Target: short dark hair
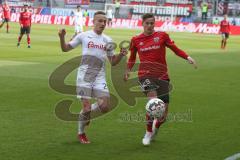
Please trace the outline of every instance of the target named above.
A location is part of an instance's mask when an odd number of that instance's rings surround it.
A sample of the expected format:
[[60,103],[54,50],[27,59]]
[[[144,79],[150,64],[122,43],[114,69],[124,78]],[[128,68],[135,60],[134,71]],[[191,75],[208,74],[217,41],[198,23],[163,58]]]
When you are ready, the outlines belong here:
[[77,5],[77,8],[81,8],[81,6],[79,5]]
[[102,11],[98,11],[94,13],[94,18],[95,16],[100,14],[101,15],[106,15],[106,13]]
[[142,16],[142,21],[144,21],[148,18],[154,18],[155,19],[154,15],[151,13],[147,13],[143,15]]
[[22,5],[25,7],[28,7],[28,5],[26,4]]

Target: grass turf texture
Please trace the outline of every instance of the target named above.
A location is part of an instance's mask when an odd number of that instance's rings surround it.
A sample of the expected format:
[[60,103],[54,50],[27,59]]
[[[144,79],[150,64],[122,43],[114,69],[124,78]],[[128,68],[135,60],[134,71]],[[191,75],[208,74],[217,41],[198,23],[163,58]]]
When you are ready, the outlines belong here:
[[[70,111],[76,112],[80,111],[80,105],[74,96],[57,93],[49,87],[48,79],[54,69],[68,60],[80,54],[80,48],[76,49],[69,53],[63,54],[60,49],[57,31],[60,26],[40,25],[33,25],[31,34],[32,48],[28,50],[26,42],[26,36],[24,36],[20,47],[16,48],[19,25],[11,22],[10,34],[6,34],[4,26],[0,31],[0,82],[1,86],[0,95],[0,150],[1,160],[11,160],[16,159],[33,160],[78,159],[140,159],[167,159],[171,160],[178,159],[201,160],[223,159],[240,151],[240,134],[239,103],[240,89],[239,78],[240,58],[239,53],[240,49],[239,44],[240,38],[232,35],[228,42],[226,51],[220,50],[220,35],[193,34],[189,33],[168,33],[177,45],[196,59],[199,67],[197,71],[191,66],[168,50],[167,56],[171,81],[174,87],[171,93],[170,113],[171,119],[161,129],[156,141],[149,147],[143,147],[141,143],[142,137],[145,131],[144,114],[144,107],[146,103],[146,98],[139,98],[135,107],[129,107],[118,95],[115,89],[109,84],[110,91],[118,98],[120,103],[116,109],[110,113],[93,121],[87,131],[88,136],[92,142],[90,145],[83,145],[78,142],[76,136],[77,122],[67,122],[57,119],[54,112],[56,103],[66,98],[74,101]],[[138,30],[106,29],[105,33],[109,35],[118,43],[122,40],[129,40],[131,36],[141,32]],[[73,71],[65,81],[69,84],[75,84],[76,71]],[[73,35],[73,27],[66,27],[68,32],[67,40]],[[127,118],[130,114],[132,119]],[[124,68],[119,73],[123,72]]]

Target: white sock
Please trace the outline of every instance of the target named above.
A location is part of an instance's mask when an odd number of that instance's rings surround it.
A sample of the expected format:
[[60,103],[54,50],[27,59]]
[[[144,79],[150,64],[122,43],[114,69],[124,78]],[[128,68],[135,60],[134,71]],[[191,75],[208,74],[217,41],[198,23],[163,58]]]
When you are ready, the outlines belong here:
[[[91,105],[91,110],[90,114],[91,116],[89,117],[94,118],[102,114],[101,110],[100,109],[98,104],[96,103],[95,103]],[[82,134],[84,133],[84,129],[87,123],[87,121],[83,121],[79,120],[78,125],[78,134]],[[82,111],[81,110],[79,117],[79,119],[81,119],[80,116],[84,116],[82,115]]]
[[79,121],[78,124],[78,134],[83,134],[84,133],[84,129],[86,124],[84,121]]
[[78,129],[78,134],[83,134],[84,133],[84,129],[88,121],[84,121],[80,119],[84,119],[80,116],[85,116],[81,113],[83,113],[82,109],[79,115]]

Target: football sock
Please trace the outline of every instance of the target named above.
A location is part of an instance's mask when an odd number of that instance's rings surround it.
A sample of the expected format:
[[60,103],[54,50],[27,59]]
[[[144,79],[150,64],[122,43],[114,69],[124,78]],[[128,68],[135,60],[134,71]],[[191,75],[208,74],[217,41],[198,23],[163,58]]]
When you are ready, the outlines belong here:
[[152,116],[151,118],[146,112],[146,116],[147,130],[148,132],[152,132],[152,128],[153,120],[154,120]]
[[81,121],[79,121],[78,130],[78,134],[83,134],[84,133],[85,123]]
[[29,46],[30,44],[30,36],[28,34],[27,38],[27,42]]
[[90,119],[90,112],[85,112],[85,114],[82,110],[79,115],[78,130],[78,134],[83,134],[84,133],[84,129],[87,124],[89,123]]
[[160,118],[162,119],[157,119],[156,124],[155,122],[155,127],[158,128],[165,122],[164,118]]

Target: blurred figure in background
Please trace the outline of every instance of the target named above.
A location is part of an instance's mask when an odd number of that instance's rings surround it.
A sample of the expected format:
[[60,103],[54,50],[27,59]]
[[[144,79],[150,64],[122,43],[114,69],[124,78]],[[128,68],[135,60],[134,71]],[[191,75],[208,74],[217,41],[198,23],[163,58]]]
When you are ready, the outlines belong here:
[[208,7],[208,3],[204,2],[203,2],[201,7],[202,11],[202,21],[206,21],[207,19]]
[[85,12],[84,10],[83,15],[85,19],[85,23],[86,29],[88,27],[89,17],[89,13],[87,9],[85,9]]
[[19,21],[20,25],[20,34],[18,38],[17,48],[18,46],[19,48],[21,40],[23,35],[26,34],[27,34],[27,38],[28,48],[31,48],[30,43],[30,38],[31,22],[31,14],[28,10],[28,5],[24,5],[24,11],[20,13]]
[[75,27],[75,35],[72,37],[74,37],[78,34],[82,32],[83,32],[83,16],[82,11],[80,6],[78,4],[77,9],[74,13],[74,17],[75,19],[74,23]]
[[9,27],[10,15],[10,10],[11,10],[8,4],[7,5],[7,1],[6,0],[2,6],[3,14],[3,21],[1,25],[0,24],[0,29],[6,22],[6,33],[9,33],[9,29],[10,25]]
[[219,25],[219,19],[216,17],[217,18],[213,19],[212,23],[217,25],[218,23]]
[[112,8],[109,6],[107,9],[106,13],[107,21],[107,25],[108,27],[112,27],[113,11]]
[[230,24],[228,20],[227,19],[227,15],[224,15],[224,19],[221,21],[220,26],[220,31],[222,35],[221,48],[221,49],[225,49],[227,42],[228,37],[229,39],[230,28]]
[[121,6],[120,1],[121,0],[116,0],[115,3],[115,18],[119,18],[120,4]]

